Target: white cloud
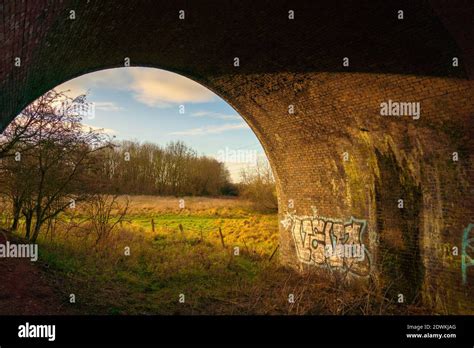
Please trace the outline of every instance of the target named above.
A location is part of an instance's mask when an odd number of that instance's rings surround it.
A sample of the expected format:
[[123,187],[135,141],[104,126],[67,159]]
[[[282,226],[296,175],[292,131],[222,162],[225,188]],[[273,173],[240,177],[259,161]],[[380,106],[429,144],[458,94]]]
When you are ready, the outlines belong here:
[[119,106],[114,102],[94,102],[94,106],[96,110],[111,111],[119,111],[124,109],[123,107]]
[[240,129],[246,129],[250,127],[245,123],[239,123],[237,124],[227,124],[215,126],[208,126],[196,128],[180,131],[169,133],[172,135],[196,135],[215,134],[219,134],[228,131]]
[[167,71],[151,68],[129,67],[104,70],[89,74],[84,75],[60,85],[56,89],[61,91],[70,90],[71,95],[87,94],[88,88],[92,90],[97,87],[126,91],[132,93],[135,99],[139,102],[152,107],[164,108],[179,104],[209,102],[216,99],[216,95],[205,87],[196,82],[183,76]]
[[226,114],[214,112],[206,111],[199,111],[201,112],[196,112],[191,114],[192,117],[205,117],[217,119],[224,119],[226,120],[233,119],[237,120],[242,118],[240,116],[236,114]]
[[91,130],[104,134],[110,135],[114,135],[118,134],[118,131],[115,130],[110,128],[105,128],[93,126],[85,124],[82,124],[82,130],[85,132],[89,132],[87,131]]
[[74,97],[80,95],[87,94],[88,90],[86,88],[86,83],[81,79],[82,80],[77,79],[73,79],[56,87],[55,90],[62,92],[64,92],[71,97],[74,96]]
[[215,97],[214,93],[197,83],[185,77],[166,71],[154,69],[135,69],[130,71],[133,80],[130,86],[136,100],[149,106],[156,107],[168,107],[174,104],[195,103],[199,103],[212,101]]
[[121,68],[119,69],[111,69],[103,70],[83,75],[62,84],[55,88],[56,90],[63,91],[70,90],[69,94],[72,96],[76,96],[82,94],[86,94],[95,88],[108,88],[121,90],[126,89],[129,84],[133,81],[125,69]]

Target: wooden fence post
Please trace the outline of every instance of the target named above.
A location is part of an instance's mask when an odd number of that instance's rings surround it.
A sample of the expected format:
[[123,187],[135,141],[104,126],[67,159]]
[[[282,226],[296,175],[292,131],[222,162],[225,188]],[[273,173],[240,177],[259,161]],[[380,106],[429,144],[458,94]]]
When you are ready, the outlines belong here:
[[184,233],[184,229],[182,225],[183,224],[179,224],[179,227],[178,225],[180,232],[181,230],[181,238],[184,240],[186,240],[186,237]]
[[220,226],[219,228],[219,232],[221,240],[222,245],[224,249],[226,248],[224,240],[224,237]]
[[280,244],[279,246],[279,243],[271,255],[269,259],[270,262],[279,248]]

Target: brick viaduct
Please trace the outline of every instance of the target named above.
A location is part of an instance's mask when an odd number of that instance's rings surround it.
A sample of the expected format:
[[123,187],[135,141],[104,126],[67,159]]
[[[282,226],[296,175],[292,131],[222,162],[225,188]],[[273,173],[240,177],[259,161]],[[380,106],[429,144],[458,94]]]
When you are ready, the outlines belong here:
[[[354,276],[369,276],[389,288],[388,296],[404,295],[406,302],[421,300],[443,313],[474,313],[474,267],[469,268],[469,241],[474,235],[470,228],[474,222],[473,178],[474,46],[473,1],[232,1],[195,1],[1,0],[0,5],[0,130],[36,97],[61,83],[83,74],[103,69],[123,66],[127,56],[132,66],[155,67],[175,72],[197,81],[222,97],[247,121],[263,145],[277,178],[281,237],[280,261],[288,265],[303,268],[325,264],[317,248],[325,233],[340,240],[360,234],[369,258]],[[389,101],[420,102],[421,118],[381,116],[381,103]],[[184,10],[185,20],[179,20],[179,10]],[[17,57],[21,59],[20,67],[14,64]],[[233,65],[238,56],[240,65]]]

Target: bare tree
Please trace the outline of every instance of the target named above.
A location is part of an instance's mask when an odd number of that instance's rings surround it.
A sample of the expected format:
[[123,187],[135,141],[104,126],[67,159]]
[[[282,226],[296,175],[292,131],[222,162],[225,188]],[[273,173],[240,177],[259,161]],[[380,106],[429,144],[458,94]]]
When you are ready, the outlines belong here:
[[[87,198],[91,193],[84,188],[96,182],[93,176],[100,173],[99,157],[94,155],[111,145],[107,137],[98,131],[84,128],[81,114],[77,112],[85,104],[85,97],[81,96],[75,99],[69,98],[62,93],[51,91],[33,103],[31,107],[35,121],[29,124],[30,129],[25,132],[31,135],[17,142],[9,150],[20,154],[20,158],[8,159],[8,165],[2,167],[3,175],[10,180],[11,197],[15,215],[20,209],[25,219],[26,238],[34,242],[37,238],[44,223],[55,217],[69,207],[73,207],[78,202]],[[10,143],[14,140],[7,136],[18,132],[6,131],[6,143]],[[13,161],[19,162],[13,165]]]
[[259,161],[255,167],[242,170],[241,175],[242,180],[240,186],[241,195],[253,202],[256,207],[265,210],[277,210],[278,208],[275,183],[274,177],[268,162]]
[[44,111],[44,106],[53,101],[55,97],[55,93],[50,93],[39,98],[43,101],[38,103],[33,103],[23,110],[23,112],[12,121],[0,135],[0,159],[7,157],[11,157],[16,155],[18,146],[20,143],[23,151],[29,149],[24,146],[32,144],[27,141],[29,140],[37,135],[39,130],[38,125],[40,121],[40,116]]
[[122,223],[125,219],[129,205],[129,200],[126,199],[125,204],[121,205],[118,201],[118,195],[95,194],[90,201],[86,208],[87,214],[90,218],[92,229],[96,235],[96,246],[100,243],[108,238],[117,225]]

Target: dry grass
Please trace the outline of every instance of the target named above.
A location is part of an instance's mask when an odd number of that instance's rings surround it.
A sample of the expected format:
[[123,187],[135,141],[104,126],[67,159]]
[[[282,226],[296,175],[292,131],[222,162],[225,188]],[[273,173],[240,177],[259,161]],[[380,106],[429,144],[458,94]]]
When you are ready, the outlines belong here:
[[[50,231],[40,234],[40,258],[52,282],[63,291],[65,300],[73,292],[80,301],[71,306],[73,312],[84,314],[254,314],[268,315],[285,314],[291,315],[414,314],[427,313],[426,309],[396,303],[395,299],[387,298],[387,294],[374,279],[348,279],[322,268],[302,273],[278,265],[277,255],[270,261],[270,256],[278,244],[278,220],[276,215],[251,212],[247,203],[235,199],[185,198],[186,209],[179,209],[178,198],[138,196],[131,197],[130,212],[127,222],[120,224],[99,243],[90,232],[89,222],[81,220],[80,212],[65,214]],[[179,294],[185,294],[185,303],[178,302]],[[224,236],[224,248],[219,232],[220,227]],[[235,246],[239,247],[239,255],[234,254]],[[127,247],[131,255],[124,255]],[[153,218],[155,231],[150,223]],[[290,294],[295,300],[290,302]]]
[[[134,215],[145,214],[186,213],[200,214],[199,213],[213,214],[220,211],[225,211],[225,209],[230,209],[234,211],[238,209],[249,212],[251,209],[251,202],[234,197],[224,198],[202,197],[163,197],[140,195],[138,196],[130,196],[130,214]],[[184,199],[184,209],[179,208],[179,201]],[[119,201],[124,202],[127,197],[124,196],[119,197]]]

